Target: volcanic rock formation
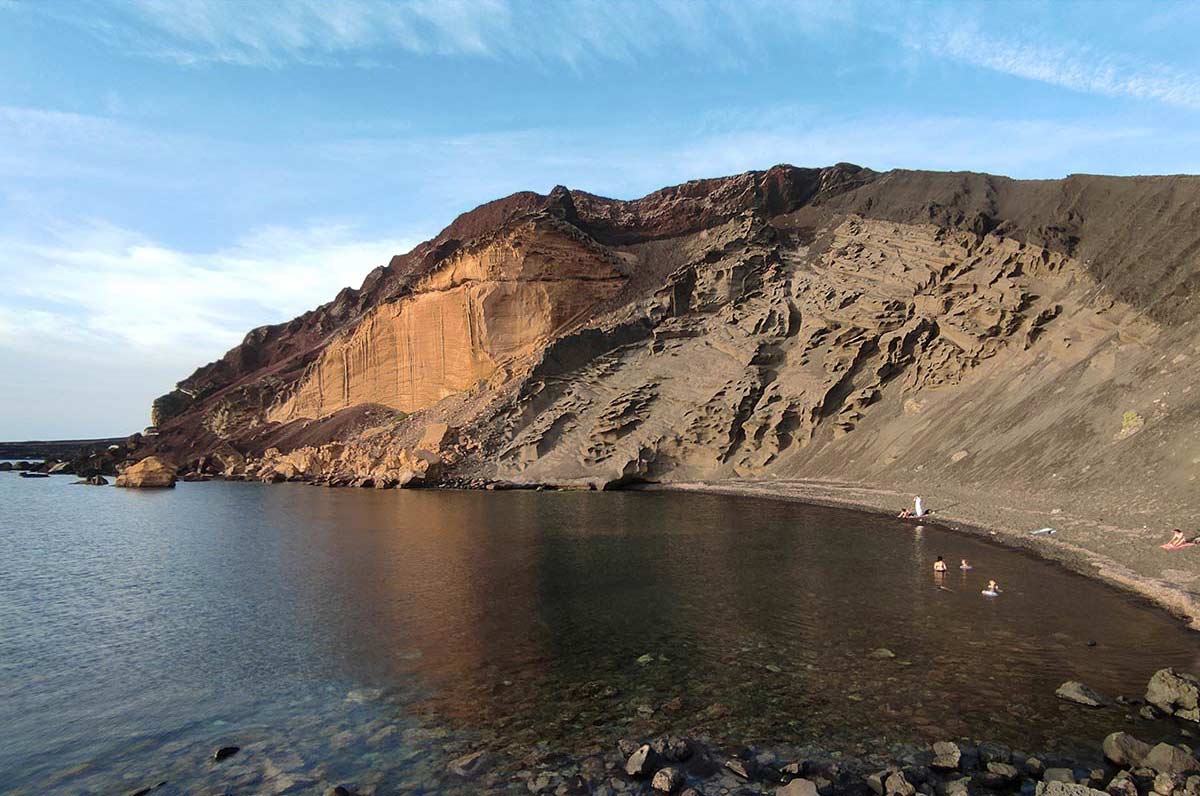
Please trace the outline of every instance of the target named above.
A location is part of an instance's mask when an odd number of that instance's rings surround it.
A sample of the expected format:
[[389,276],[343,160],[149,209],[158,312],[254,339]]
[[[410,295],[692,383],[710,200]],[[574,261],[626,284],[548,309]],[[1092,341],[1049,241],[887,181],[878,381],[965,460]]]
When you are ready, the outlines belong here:
[[[448,480],[609,487],[637,481],[785,476],[846,479],[907,489],[931,481],[1033,494],[1054,488],[1103,509],[1134,494],[1156,508],[1187,508],[1199,471],[1196,310],[1200,287],[1200,178],[1186,177],[1111,178],[1079,175],[1056,181],[1020,181],[972,173],[877,172],[843,163],[823,170],[783,167],[670,187],[631,202],[556,187],[549,195],[519,193],[465,213],[436,238],[370,272],[362,286],[286,324],[257,329],[219,361],[201,368],[153,405],[157,436],[147,436],[139,453],[161,452],[193,469],[235,476],[381,486]],[[420,442],[433,424],[449,425],[436,446]]]

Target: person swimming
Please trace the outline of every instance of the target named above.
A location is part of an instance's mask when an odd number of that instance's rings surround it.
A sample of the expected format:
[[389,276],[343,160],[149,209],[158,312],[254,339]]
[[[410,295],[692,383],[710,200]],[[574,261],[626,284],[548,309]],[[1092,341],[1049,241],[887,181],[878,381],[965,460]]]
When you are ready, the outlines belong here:
[[933,565],[935,573],[941,574],[946,572],[948,568],[942,556],[937,556],[936,560]]
[[997,596],[1000,592],[997,582],[994,580],[989,580],[987,588],[980,593],[986,596]]
[[961,559],[961,560],[959,569],[965,571],[974,569],[973,568],[966,559]]

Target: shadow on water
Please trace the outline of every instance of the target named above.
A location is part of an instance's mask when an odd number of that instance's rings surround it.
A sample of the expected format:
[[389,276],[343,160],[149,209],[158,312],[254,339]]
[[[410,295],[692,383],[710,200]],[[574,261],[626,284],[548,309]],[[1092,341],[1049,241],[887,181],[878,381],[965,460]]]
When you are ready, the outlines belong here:
[[[1198,667],[1195,636],[1141,601],[1036,559],[972,538],[843,510],[723,496],[657,493],[385,492],[211,483],[158,493],[76,487],[61,479],[32,485],[0,477],[0,598],[0,723],[9,731],[0,769],[17,771],[17,793],[52,784],[93,787],[160,773],[204,784],[231,775],[250,787],[268,776],[371,776],[400,788],[440,775],[446,757],[484,746],[513,761],[545,746],[569,754],[663,732],[701,734],[720,744],[814,744],[849,751],[949,737],[987,737],[1027,749],[1090,748],[1113,727],[1131,725],[1120,706],[1090,712],[1053,698],[1063,680],[1081,679],[1102,693],[1140,695],[1151,673],[1162,666]],[[245,746],[244,762],[219,774],[198,762],[221,741]],[[972,560],[974,571],[933,576],[934,556]],[[1005,593],[993,601],[979,595],[988,578],[998,579]]]

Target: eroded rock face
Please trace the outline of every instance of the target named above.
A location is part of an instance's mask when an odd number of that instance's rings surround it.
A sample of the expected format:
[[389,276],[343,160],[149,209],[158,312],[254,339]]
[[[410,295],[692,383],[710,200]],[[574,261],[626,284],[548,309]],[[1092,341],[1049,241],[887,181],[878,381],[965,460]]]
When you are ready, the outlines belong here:
[[626,279],[618,257],[580,235],[574,228],[550,217],[537,217],[456,254],[416,285],[408,298],[379,307],[364,318],[351,335],[331,343],[289,397],[268,413],[269,420],[286,421],[301,417],[318,418],[359,403],[375,403],[411,413],[490,379],[504,368],[526,360],[534,350],[582,319],[621,288]]
[[114,485],[119,487],[140,488],[161,488],[174,487],[176,479],[176,467],[170,463],[155,456],[149,456],[128,467],[119,474]]

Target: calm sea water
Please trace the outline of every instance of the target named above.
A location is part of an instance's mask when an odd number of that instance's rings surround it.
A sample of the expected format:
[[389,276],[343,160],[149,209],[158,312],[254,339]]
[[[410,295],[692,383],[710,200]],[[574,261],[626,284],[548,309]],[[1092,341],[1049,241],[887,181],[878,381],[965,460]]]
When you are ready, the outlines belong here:
[[[993,738],[1033,751],[1096,744],[1111,728],[1139,726],[1120,706],[1090,712],[1053,698],[1062,681],[1079,678],[1104,694],[1139,695],[1157,667],[1200,669],[1197,637],[1171,618],[1135,599],[1041,561],[951,532],[841,510],[696,494],[377,491],[212,482],[158,492],[75,486],[68,477],[32,481],[0,473],[0,768],[6,793],[123,793],[164,780],[179,792],[314,790],[347,779],[410,793],[439,787],[449,758],[480,747],[513,764],[539,749],[578,755],[660,732],[693,733],[723,744],[816,744],[854,754],[889,744],[952,737]],[[930,565],[937,554],[971,560],[976,570],[935,580]],[[206,757],[223,743],[244,747],[231,761],[215,765]],[[979,595],[989,576],[1005,589],[998,600]],[[870,657],[881,646],[896,653],[891,660]]]

